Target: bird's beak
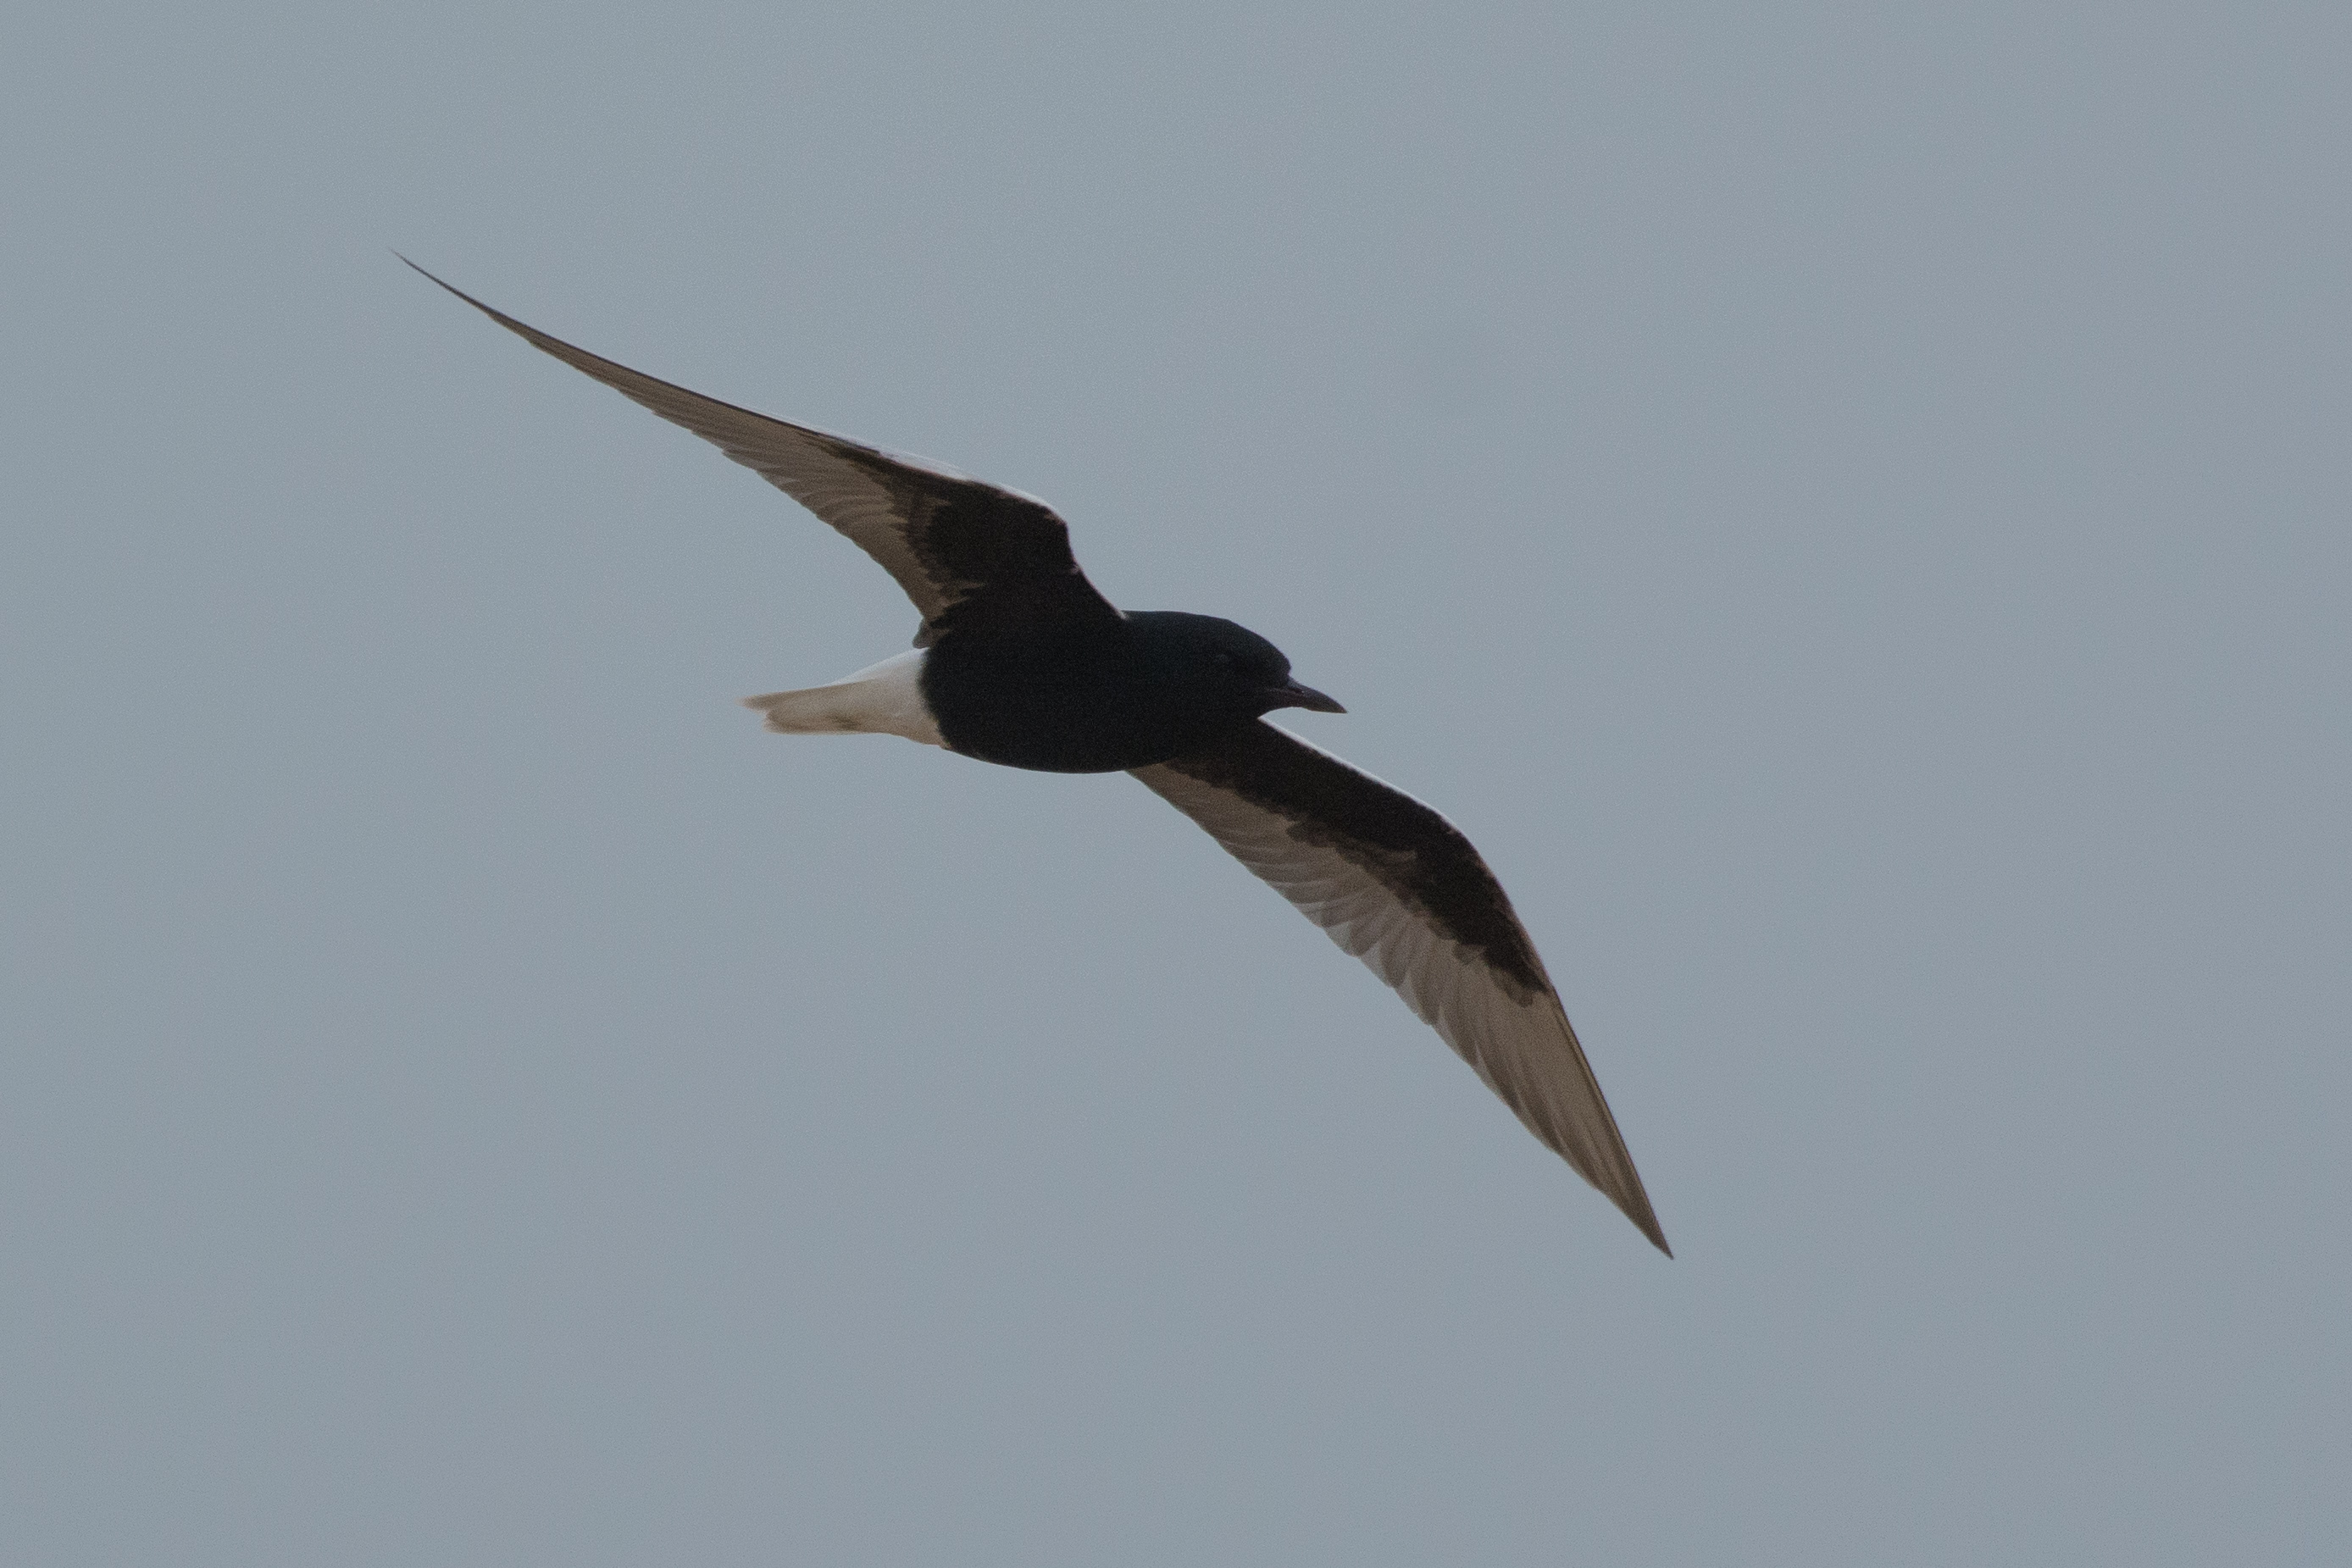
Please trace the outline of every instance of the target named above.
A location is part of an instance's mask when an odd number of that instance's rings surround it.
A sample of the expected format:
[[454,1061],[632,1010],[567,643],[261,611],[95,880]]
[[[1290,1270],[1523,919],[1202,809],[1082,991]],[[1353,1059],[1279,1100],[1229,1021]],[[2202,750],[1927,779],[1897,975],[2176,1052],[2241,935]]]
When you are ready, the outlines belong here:
[[1323,693],[1294,682],[1281,687],[1274,688],[1268,695],[1276,699],[1275,706],[1282,707],[1296,707],[1333,714],[1343,714],[1347,711],[1339,703]]

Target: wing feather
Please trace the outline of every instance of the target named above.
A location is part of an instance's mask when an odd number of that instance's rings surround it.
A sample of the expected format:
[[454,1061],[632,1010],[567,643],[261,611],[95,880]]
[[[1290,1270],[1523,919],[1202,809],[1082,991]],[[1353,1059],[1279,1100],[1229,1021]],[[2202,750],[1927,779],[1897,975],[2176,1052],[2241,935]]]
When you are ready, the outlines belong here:
[[1298,738],[1260,720],[1199,753],[1135,770],[1133,775],[1189,817],[1399,993],[1409,1007],[1438,1032],[1536,1135],[1620,1207],[1657,1247],[1671,1253],[1626,1146],[1552,985],[1503,891],[1467,839],[1433,810]]
[[1040,501],[928,461],[895,454],[712,399],[593,354],[511,318],[417,267],[424,276],[538,348],[714,444],[733,461],[751,468],[858,545],[895,579],[925,618],[925,645],[957,622],[959,607],[985,613],[993,601],[1012,600],[1024,612],[1116,617],[1117,612],[1087,582],[1072,557],[1065,523]]

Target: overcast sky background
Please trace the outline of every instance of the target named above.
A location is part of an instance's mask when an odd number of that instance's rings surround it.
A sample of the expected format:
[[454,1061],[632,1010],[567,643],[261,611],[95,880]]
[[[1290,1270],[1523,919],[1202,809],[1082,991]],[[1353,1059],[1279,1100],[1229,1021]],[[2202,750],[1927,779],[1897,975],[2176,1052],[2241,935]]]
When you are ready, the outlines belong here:
[[[2338,5],[1829,6],[512,7],[78,6],[18,13],[0,41],[6,505],[1,529],[0,1555],[18,1563],[2315,1563],[2350,1551],[2352,511],[2352,15]],[[1680,1259],[1661,1259],[1363,970],[1132,780],[999,770],[895,740],[770,737],[735,697],[831,678],[905,646],[915,614],[859,552],[719,455],[498,330],[394,262],[393,246],[529,321],[695,389],[945,461],[1050,499],[1115,602],[1232,615],[1351,709],[1290,724],[1453,815],[1496,864],[1558,977]]]

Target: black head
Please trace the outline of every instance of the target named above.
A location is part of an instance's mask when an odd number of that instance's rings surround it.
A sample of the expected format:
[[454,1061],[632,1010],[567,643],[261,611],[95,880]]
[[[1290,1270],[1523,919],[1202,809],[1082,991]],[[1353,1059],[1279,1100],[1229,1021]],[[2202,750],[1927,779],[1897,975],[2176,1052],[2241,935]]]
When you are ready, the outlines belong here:
[[1228,620],[1183,612],[1161,612],[1132,613],[1129,620],[1156,662],[1195,701],[1240,716],[1254,717],[1279,708],[1298,707],[1329,713],[1346,711],[1336,700],[1292,680],[1289,660],[1267,640]]

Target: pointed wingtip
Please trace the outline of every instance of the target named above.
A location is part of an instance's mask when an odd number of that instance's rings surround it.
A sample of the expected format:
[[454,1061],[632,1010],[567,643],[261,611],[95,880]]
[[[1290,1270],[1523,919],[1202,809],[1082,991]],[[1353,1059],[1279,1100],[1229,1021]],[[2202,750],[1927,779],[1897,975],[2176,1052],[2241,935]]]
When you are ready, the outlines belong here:
[[473,307],[495,321],[543,348],[542,335],[446,281],[397,251],[394,249],[393,256],[418,274],[460,300]]
[[451,287],[395,248],[389,252],[399,261],[429,280],[445,288]]
[[481,302],[448,283],[396,250],[391,253],[404,264],[422,277],[463,301],[498,319],[499,314]]
[[1613,1193],[1607,1194],[1625,1216],[1656,1249],[1671,1260],[1675,1255],[1636,1174],[1633,1175],[1631,1192],[1622,1196]]
[[1645,1194],[1641,1194],[1642,1201],[1638,1211],[1629,1207],[1625,1208],[1627,1216],[1656,1249],[1671,1260],[1675,1255],[1654,1212],[1649,1207]]

